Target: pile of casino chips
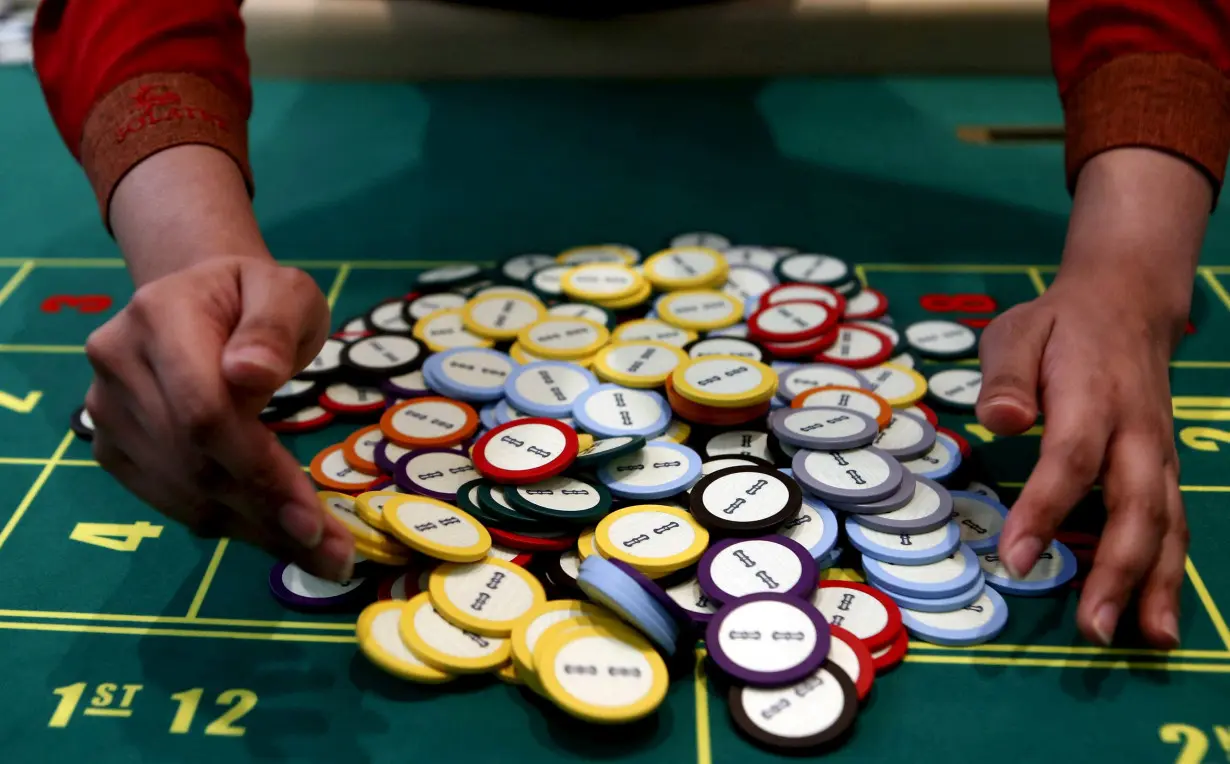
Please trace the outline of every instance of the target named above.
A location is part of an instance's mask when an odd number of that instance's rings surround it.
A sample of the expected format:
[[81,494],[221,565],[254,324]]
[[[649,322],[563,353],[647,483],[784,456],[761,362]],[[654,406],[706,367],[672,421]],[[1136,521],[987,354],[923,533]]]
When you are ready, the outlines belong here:
[[995,639],[1008,619],[1004,593],[1041,594],[1064,586],[1077,571],[1070,551],[1056,542],[1023,580],[1008,577],[994,552],[1007,510],[975,477],[968,442],[940,425],[936,410],[971,410],[978,396],[980,373],[959,365],[922,377],[914,358],[953,360],[974,355],[975,331],[954,321],[928,320],[895,330],[883,294],[862,287],[848,264],[833,256],[731,244],[715,234],[686,234],[644,261],[627,245],[603,245],[509,258],[493,271],[460,264],[421,273],[412,291],[345,322],[309,366],[276,393],[261,418],[276,432],[305,432],[346,420],[357,429],[315,456],[309,468],[324,507],[352,530],[358,555],[355,579],[341,584],[318,579],[291,565],[275,565],[269,583],[279,602],[303,610],[365,607],[357,625],[361,650],[382,669],[412,681],[434,683],[485,672],[544,696],[571,716],[596,723],[628,723],[653,713],[665,696],[674,660],[703,640],[713,674],[729,684],[731,718],[748,737],[777,750],[811,750],[843,740],[875,678],[904,660],[910,635],[942,645],[970,645]]

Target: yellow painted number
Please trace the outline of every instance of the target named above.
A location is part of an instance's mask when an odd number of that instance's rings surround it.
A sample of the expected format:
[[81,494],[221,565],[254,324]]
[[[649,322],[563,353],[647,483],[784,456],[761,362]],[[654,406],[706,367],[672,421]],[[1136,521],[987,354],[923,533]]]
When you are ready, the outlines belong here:
[[1230,432],[1210,427],[1191,426],[1183,428],[1179,434],[1180,441],[1185,445],[1195,450],[1210,452],[1220,452],[1219,443],[1230,443]]
[[[244,689],[232,689],[222,692],[215,700],[217,706],[230,706],[222,715],[208,725],[204,731],[206,735],[217,736],[239,737],[245,734],[247,728],[234,724],[256,707],[259,698],[254,692]],[[203,688],[195,688],[170,696],[180,704],[169,729],[172,734],[184,734],[189,732],[204,692]]]
[[1224,726],[1214,726],[1213,728],[1219,743],[1222,748],[1228,762],[1230,762],[1230,725]]
[[32,391],[28,393],[23,397],[19,398],[14,395],[0,391],[0,408],[8,409],[17,413],[26,414],[31,413],[41,399],[43,393],[40,391]]
[[[1176,421],[1190,421],[1225,422],[1230,421],[1230,397],[1198,396],[1177,396],[1172,398],[1172,406],[1173,416]],[[1220,452],[1219,443],[1230,443],[1230,432],[1215,427],[1199,426],[1190,426],[1182,429],[1179,433],[1179,439],[1185,445],[1195,450],[1209,452]]]
[[77,523],[70,535],[72,540],[97,546],[116,551],[135,552],[143,539],[158,539],[164,527],[141,521],[130,524],[90,523]]
[[1173,723],[1164,725],[1159,729],[1159,736],[1163,742],[1171,744],[1181,744],[1182,747],[1176,760],[1176,764],[1203,764],[1208,750],[1208,738],[1202,730],[1190,725]]
[[[984,443],[989,443],[995,441],[998,437],[988,429],[980,424],[973,423],[964,425],[966,432],[975,437]],[[1044,430],[1043,426],[1039,425],[1031,428],[1020,434],[1023,436],[1041,436]]]
[[88,685],[84,681],[53,690],[53,694],[59,696],[60,700],[49,722],[48,727],[53,728],[63,728],[67,726]]

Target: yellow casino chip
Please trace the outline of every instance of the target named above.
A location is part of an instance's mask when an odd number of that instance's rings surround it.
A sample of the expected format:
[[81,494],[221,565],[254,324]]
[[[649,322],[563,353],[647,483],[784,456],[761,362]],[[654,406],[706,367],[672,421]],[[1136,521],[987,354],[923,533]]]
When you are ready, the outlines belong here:
[[650,389],[663,386],[667,378],[678,365],[688,360],[687,354],[677,347],[661,342],[645,340],[607,345],[595,354],[592,365],[593,371],[601,380],[632,388]]
[[355,548],[357,555],[379,565],[391,567],[405,567],[411,564],[412,558],[409,553],[405,554],[392,553],[382,548],[370,546],[355,538]]
[[702,288],[709,286],[719,286],[724,283],[729,271],[729,265],[724,256],[716,250],[697,246],[685,246],[666,249],[652,255],[644,263],[644,274],[654,287],[662,291],[671,291]]
[[540,301],[520,294],[504,293],[477,297],[467,302],[462,311],[463,326],[470,332],[481,337],[502,341],[514,339],[521,329],[538,321],[546,316],[546,309]]
[[697,339],[699,335],[694,331],[673,326],[657,319],[641,319],[623,323],[615,329],[611,337],[612,342],[629,342],[647,340],[661,342],[678,347],[682,347]]
[[395,538],[371,525],[362,518],[357,507],[358,502],[354,497],[331,491],[319,491],[317,495],[323,506],[331,515],[345,525],[355,539],[356,543],[361,542],[370,549],[375,549],[399,556],[409,556],[409,550]]
[[742,302],[723,292],[712,290],[685,290],[671,293],[663,297],[656,305],[657,315],[662,321],[681,328],[698,331],[710,331],[729,327],[742,320],[744,311]]
[[507,561],[489,556],[482,561],[466,564],[447,564],[438,566],[430,575],[428,589],[433,607],[448,621],[459,627],[484,636],[507,637],[519,619],[546,601],[546,594],[540,582],[524,568]]
[[452,309],[433,312],[415,323],[412,332],[414,337],[422,342],[434,353],[458,347],[478,347],[483,348],[492,347],[494,343],[491,339],[474,334],[466,328],[463,316],[463,309]]
[[384,504],[394,497],[406,495],[397,491],[389,490],[366,491],[354,498],[355,508],[360,518],[373,528],[388,533],[388,527],[383,516]]
[[541,689],[537,682],[533,662],[533,652],[542,634],[556,624],[577,620],[579,625],[584,622],[577,619],[615,618],[614,614],[598,605],[580,600],[565,599],[541,603],[517,621],[513,628],[510,638],[512,649],[512,662],[520,676],[526,684],[537,691]]
[[601,303],[620,300],[635,294],[644,287],[649,287],[648,282],[640,274],[623,264],[598,262],[580,265],[564,273],[561,279],[561,287],[565,295],[579,301]]
[[[598,624],[568,628],[558,625],[539,640],[534,652],[534,662],[538,678],[547,696],[563,711],[582,720],[602,724],[628,723],[645,717],[654,712],[664,700],[669,682],[668,671],[662,658],[646,639],[630,627],[609,620]],[[575,666],[592,667],[593,671],[574,671]]]
[[625,310],[640,305],[648,300],[652,294],[652,288],[648,281],[641,278],[641,287],[635,292],[626,297],[615,300],[596,300],[592,301],[594,305],[601,307],[609,311],[614,311]]
[[407,603],[400,600],[387,600],[368,605],[359,616],[356,627],[357,640],[361,651],[372,663],[392,675],[417,683],[436,684],[451,681],[455,676],[434,668],[423,662],[406,647],[399,633],[400,622]]
[[584,318],[558,317],[549,317],[524,328],[518,334],[517,341],[523,350],[534,356],[549,360],[572,360],[589,358],[609,341],[610,333],[606,327]]
[[928,389],[927,381],[921,374],[914,370],[896,363],[888,362],[860,372],[869,384],[871,391],[882,398],[893,408],[906,408],[916,403],[924,397]]
[[639,259],[639,251],[625,245],[609,244],[607,245],[589,245],[570,248],[560,253],[556,258],[557,262],[566,265],[579,265],[598,262],[621,263],[627,265],[634,265]]
[[495,676],[501,681],[507,684],[514,685],[521,685],[526,684],[519,675],[514,665],[510,662],[505,664],[494,672]]
[[645,504],[626,507],[606,516],[595,529],[594,545],[604,558],[619,560],[636,568],[650,577],[658,577],[696,563],[709,545],[709,532],[697,523],[690,513],[676,507],[657,504]]
[[484,526],[464,511],[438,500],[422,496],[402,495],[385,503],[383,515],[393,535],[410,548],[430,557],[450,562],[474,562],[484,559],[491,547],[491,537]]
[[598,552],[594,546],[595,528],[586,528],[579,534],[577,542],[577,549],[582,560]]
[[457,674],[492,673],[510,660],[511,646],[507,639],[478,635],[459,628],[442,617],[433,607],[428,593],[424,592],[405,602],[399,622],[399,633],[406,647],[422,662],[442,672]]
[[742,357],[730,355],[710,355],[688,360],[672,371],[671,382],[675,392],[682,397],[699,404],[719,408],[736,408],[756,405],[770,399],[778,386],[777,374],[768,365]]

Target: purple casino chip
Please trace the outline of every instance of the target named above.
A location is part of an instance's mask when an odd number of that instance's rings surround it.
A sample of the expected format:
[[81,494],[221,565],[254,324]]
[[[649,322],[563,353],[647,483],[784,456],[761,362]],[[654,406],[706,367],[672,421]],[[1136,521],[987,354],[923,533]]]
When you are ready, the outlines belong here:
[[716,543],[706,551],[699,562],[697,575],[702,589],[710,598],[722,604],[757,593],[779,593],[802,598],[810,595],[817,587],[818,573],[815,561],[802,545],[784,536],[769,536],[755,539],[729,539]]
[[382,380],[379,387],[389,398],[404,399],[422,397],[435,394],[428,388],[421,369]]
[[718,610],[718,603],[710,599],[702,590],[697,575],[693,574],[676,582],[664,585],[666,594],[684,610],[690,622],[694,628],[700,629],[706,626]]
[[397,461],[412,451],[382,438],[374,448],[374,462],[384,474],[393,474],[396,468]]
[[662,587],[632,566],[618,560],[610,559],[612,564],[631,578],[648,594],[669,613],[672,619],[681,626],[687,626],[691,624],[692,620],[687,611],[668,595]]
[[706,630],[706,643],[710,658],[718,668],[733,679],[754,687],[778,687],[801,680],[819,668],[828,655],[831,637],[828,623],[818,610],[809,600],[782,594],[760,593],[741,598],[726,605],[711,620]]
[[904,470],[902,474],[902,480],[896,492],[886,498],[874,502],[853,503],[831,502],[830,508],[851,514],[868,515],[876,515],[895,511],[905,506],[911,502],[915,494],[916,476],[908,470]]
[[831,452],[800,450],[794,456],[791,464],[794,478],[816,496],[827,502],[839,504],[853,504],[877,501],[887,498],[898,490],[905,471],[897,459],[874,447],[870,446],[859,449]]
[[458,489],[465,483],[480,477],[468,453],[451,448],[426,448],[411,451],[398,459],[391,474],[400,489],[405,491],[452,503],[456,501]]
[[879,427],[875,420],[863,413],[849,409],[823,406],[800,408],[782,408],[770,413],[768,420],[770,428],[780,442],[808,449],[826,451],[841,451],[864,447],[871,444],[878,437]]
[[269,583],[273,595],[282,604],[292,609],[317,611],[346,609],[367,603],[372,597],[365,578],[353,578],[343,584],[311,575],[292,563],[278,563],[270,570]]

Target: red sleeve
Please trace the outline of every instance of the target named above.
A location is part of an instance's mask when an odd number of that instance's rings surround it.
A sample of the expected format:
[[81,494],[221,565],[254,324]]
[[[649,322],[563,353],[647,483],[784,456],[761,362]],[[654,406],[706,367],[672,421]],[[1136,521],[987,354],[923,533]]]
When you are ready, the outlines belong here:
[[252,188],[247,149],[247,121],[251,108],[250,73],[238,0],[44,0],[37,14],[34,31],[35,66],[54,120],[71,153],[81,162],[97,196],[105,220],[112,191],[129,170],[145,158],[168,147],[191,143],[212,145],[232,155]]
[[1053,63],[1067,122],[1066,162],[1069,186],[1073,188],[1082,165],[1095,154],[1117,147],[1144,146],[1173,153],[1196,165],[1219,188],[1224,178],[1230,142],[1230,0],[1051,0],[1049,10]]

